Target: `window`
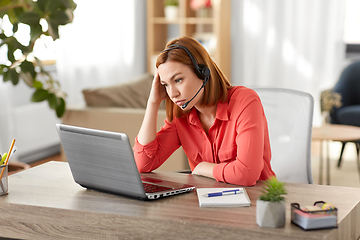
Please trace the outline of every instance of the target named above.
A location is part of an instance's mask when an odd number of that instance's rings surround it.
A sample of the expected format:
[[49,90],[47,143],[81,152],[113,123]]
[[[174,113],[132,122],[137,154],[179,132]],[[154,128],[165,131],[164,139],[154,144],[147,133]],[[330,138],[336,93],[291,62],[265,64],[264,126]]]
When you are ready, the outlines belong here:
[[360,0],[346,0],[345,16],[344,29],[344,41],[346,45],[346,57],[349,58],[360,58]]

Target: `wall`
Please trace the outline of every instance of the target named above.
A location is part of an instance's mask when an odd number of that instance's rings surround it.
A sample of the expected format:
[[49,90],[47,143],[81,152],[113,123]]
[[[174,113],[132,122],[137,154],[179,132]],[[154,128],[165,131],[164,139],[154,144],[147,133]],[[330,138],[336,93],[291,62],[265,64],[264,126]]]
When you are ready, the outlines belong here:
[[[60,142],[56,131],[55,124],[60,122],[54,111],[50,109],[47,102],[35,103],[30,101],[33,90],[21,81],[15,86],[8,82],[1,83],[0,112],[0,150],[1,154],[8,151],[12,138],[16,139],[15,145],[17,149],[16,153],[11,161],[31,162],[35,160],[43,158],[56,153],[60,152]],[[49,66],[45,68],[56,78],[55,66]]]
[[320,0],[314,1],[310,0],[294,1],[281,0],[273,1],[249,0],[232,0],[231,38],[232,42],[232,73],[231,80],[233,85],[243,85],[249,87],[276,87],[293,89],[310,93],[314,98],[314,125],[320,125],[322,121],[319,101],[321,91],[332,87],[336,82],[342,70],[350,61],[345,56],[345,45],[343,40],[345,5],[343,1],[331,0]]

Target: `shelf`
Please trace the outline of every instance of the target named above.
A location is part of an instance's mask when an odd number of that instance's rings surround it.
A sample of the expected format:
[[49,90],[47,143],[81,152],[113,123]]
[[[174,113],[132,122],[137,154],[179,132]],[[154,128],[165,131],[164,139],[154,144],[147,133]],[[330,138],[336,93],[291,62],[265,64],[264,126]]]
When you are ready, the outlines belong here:
[[153,23],[156,24],[213,24],[213,21],[215,21],[211,18],[198,18],[194,17],[186,18],[181,18],[174,20],[168,20],[164,17],[155,17],[157,18],[153,18]]
[[[231,38],[230,34],[231,6],[231,0],[222,0],[212,1],[212,8],[204,10],[193,10],[190,5],[191,0],[179,0],[179,13],[178,18],[171,20],[166,19],[163,0],[147,0],[147,49],[148,71],[153,74],[154,68],[154,59],[165,47],[168,41],[177,37],[188,36],[193,37],[201,42],[202,38],[204,47],[208,47],[209,52],[222,71],[228,78],[231,82]],[[210,42],[209,35],[214,35]]]

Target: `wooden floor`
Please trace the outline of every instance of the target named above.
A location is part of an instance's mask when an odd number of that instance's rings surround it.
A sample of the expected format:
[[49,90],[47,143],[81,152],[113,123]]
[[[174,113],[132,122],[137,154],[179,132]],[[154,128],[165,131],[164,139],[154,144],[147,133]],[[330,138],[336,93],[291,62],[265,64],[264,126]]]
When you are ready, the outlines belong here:
[[[349,143],[346,145],[341,166],[342,167],[337,167],[339,157],[341,148],[341,142],[330,142],[330,179],[330,185],[336,186],[355,187],[360,187],[360,171],[358,171],[357,164],[358,159],[356,153],[356,149],[355,144]],[[319,184],[319,175],[320,151],[320,146],[319,142],[312,142],[312,156],[311,160],[312,164],[312,169],[314,184]],[[325,161],[324,164],[324,169],[323,173],[325,179]]]
[[31,163],[28,164],[32,167],[37,166],[50,161],[62,161],[60,153],[59,154],[53,155],[46,158],[35,161]]

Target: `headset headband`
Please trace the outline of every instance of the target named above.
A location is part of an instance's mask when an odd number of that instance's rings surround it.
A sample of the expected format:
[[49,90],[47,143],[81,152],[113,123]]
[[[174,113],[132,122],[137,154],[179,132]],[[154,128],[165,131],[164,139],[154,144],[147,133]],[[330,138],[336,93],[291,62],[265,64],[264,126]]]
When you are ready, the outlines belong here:
[[197,64],[197,63],[192,53],[185,47],[181,45],[175,44],[173,45],[169,45],[168,48],[162,51],[163,52],[169,51],[175,49],[182,49],[187,53],[190,58],[192,62],[195,67],[195,72],[198,77],[203,80],[208,80],[208,79],[210,76],[210,70],[206,65],[202,64]]

